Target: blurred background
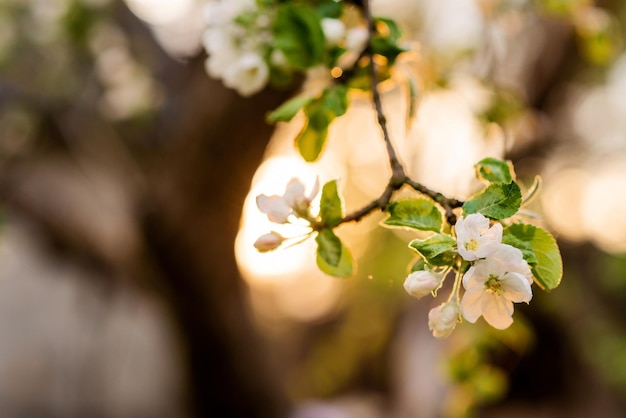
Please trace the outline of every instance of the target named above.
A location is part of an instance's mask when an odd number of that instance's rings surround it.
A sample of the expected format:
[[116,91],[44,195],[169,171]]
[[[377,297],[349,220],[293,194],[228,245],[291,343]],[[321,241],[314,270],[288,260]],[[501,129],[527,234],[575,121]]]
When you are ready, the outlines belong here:
[[[317,175],[323,180],[339,178],[347,209],[355,209],[377,196],[386,184],[387,165],[371,105],[365,96],[355,96],[347,114],[333,123],[326,153],[317,164],[304,164],[292,147],[302,119],[272,127],[264,121],[266,113],[315,80],[315,75],[287,90],[266,90],[246,100],[205,74],[202,40],[206,0],[0,0],[0,417],[282,417],[305,418],[446,417],[618,417],[626,415],[626,157],[626,5],[623,0],[374,0],[374,14],[399,20],[412,51],[403,58],[392,78],[381,86],[392,137],[410,176],[432,188],[463,200],[477,190],[472,165],[486,155],[512,159],[521,182],[529,187],[537,173],[545,185],[528,210],[559,239],[565,272],[561,286],[549,294],[536,290],[531,305],[516,305],[515,324],[505,332],[463,322],[448,340],[434,340],[427,328],[427,312],[440,301],[411,299],[401,287],[413,256],[407,248],[412,232],[380,229],[380,213],[337,231],[358,258],[358,273],[348,281],[327,277],[315,269],[313,242],[259,255],[251,243],[272,227],[254,205],[255,195],[281,193],[294,175],[312,185]],[[407,124],[407,73],[419,81],[417,116]]]

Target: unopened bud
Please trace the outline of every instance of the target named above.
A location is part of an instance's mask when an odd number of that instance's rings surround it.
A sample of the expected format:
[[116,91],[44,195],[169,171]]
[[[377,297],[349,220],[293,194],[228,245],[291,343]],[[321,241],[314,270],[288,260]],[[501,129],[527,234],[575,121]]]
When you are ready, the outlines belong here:
[[404,282],[404,287],[408,294],[416,298],[420,298],[432,292],[440,286],[442,278],[442,276],[429,271],[422,270],[411,273]]
[[265,252],[270,251],[275,249],[281,245],[285,238],[276,232],[272,231],[263,235],[258,238],[254,244],[255,248],[260,252]]
[[442,304],[430,310],[428,317],[428,324],[429,328],[432,332],[434,337],[439,338],[444,338],[450,335],[460,320],[459,313],[459,307],[457,303],[451,301]]

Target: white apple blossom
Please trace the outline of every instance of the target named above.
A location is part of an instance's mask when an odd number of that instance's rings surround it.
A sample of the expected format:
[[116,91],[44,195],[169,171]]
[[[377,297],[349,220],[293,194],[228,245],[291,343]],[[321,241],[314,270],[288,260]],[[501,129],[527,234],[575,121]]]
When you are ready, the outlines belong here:
[[261,236],[255,241],[254,246],[259,252],[265,252],[273,250],[279,247],[285,239],[285,238],[276,232],[272,231]]
[[424,270],[418,270],[408,275],[404,283],[404,287],[408,294],[416,298],[420,298],[432,292],[440,286],[443,278],[443,274],[437,274],[433,272]]
[[263,89],[269,80],[269,68],[267,64],[261,56],[254,52],[245,52],[230,66],[225,69],[222,75],[223,82],[227,87],[235,89],[241,95],[246,97],[258,92]]
[[505,329],[512,324],[513,303],[530,302],[532,295],[531,285],[532,281],[532,275],[529,266],[523,258],[522,253],[519,249],[505,244],[500,244],[494,253],[486,258],[478,261],[466,272],[463,278],[463,285],[466,291],[461,302],[461,308],[463,317],[470,322],[474,323],[482,315],[488,324],[498,329]]
[[[214,0],[206,7],[205,20],[208,26],[203,38],[203,44],[209,56],[205,65],[208,73],[211,77],[222,79],[226,86],[234,89],[243,96],[249,96],[262,90],[269,83],[270,73],[269,66],[263,57],[268,53],[272,40],[271,29],[268,24],[269,18],[259,10],[254,0]],[[251,14],[254,18],[243,23],[236,18],[245,14]]]
[[353,51],[359,53],[366,47],[367,42],[369,38],[369,32],[367,28],[363,26],[357,26],[350,29],[346,32],[345,46],[349,51]]
[[267,215],[270,221],[277,223],[287,223],[290,215],[300,216],[308,214],[310,203],[319,191],[319,179],[316,179],[315,183],[309,195],[305,195],[305,186],[298,178],[292,178],[286,187],[285,192],[282,196],[276,195],[268,196],[264,194],[257,196],[256,201],[259,210]]
[[346,29],[344,24],[341,20],[332,18],[325,18],[321,20],[322,29],[326,40],[327,45],[333,46],[339,43],[343,38],[346,32]]
[[458,252],[466,261],[472,261],[487,257],[495,252],[499,245],[501,245],[503,228],[501,224],[497,223],[490,227],[490,220],[481,214],[471,214],[464,218],[462,217],[457,220],[455,228],[457,239]]
[[439,338],[444,338],[450,335],[460,321],[459,312],[459,305],[454,301],[448,301],[430,310],[428,317],[428,324],[429,328],[432,332],[434,337]]

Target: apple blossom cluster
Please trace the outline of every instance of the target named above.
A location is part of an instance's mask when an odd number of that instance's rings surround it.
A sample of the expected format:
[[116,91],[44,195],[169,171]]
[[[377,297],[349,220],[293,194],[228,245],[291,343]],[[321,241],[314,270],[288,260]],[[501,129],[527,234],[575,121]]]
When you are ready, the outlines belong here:
[[[532,297],[531,287],[533,280],[531,269],[518,248],[502,243],[503,227],[497,222],[490,226],[490,220],[481,214],[471,214],[457,220],[455,227],[456,239],[456,249],[460,257],[457,277],[462,277],[462,282],[465,292],[459,305],[459,281],[457,280],[450,296],[446,302],[431,310],[429,314],[429,327],[435,337],[446,337],[452,332],[462,317],[473,324],[481,315],[493,328],[504,329],[512,325],[513,303],[525,302],[529,303]],[[439,289],[448,270],[443,273],[437,273],[427,270],[418,270],[411,273],[405,280],[404,287],[410,295],[419,298]]]
[[[316,221],[311,213],[310,206],[312,201],[319,192],[319,182],[317,179],[312,189],[308,195],[305,192],[305,186],[298,178],[294,178],[287,184],[284,195],[269,195],[262,194],[256,197],[256,202],[259,210],[266,215],[270,221],[279,224],[286,224],[295,219],[301,219],[310,224]],[[274,230],[258,238],[254,244],[255,248],[261,252],[265,252],[273,250],[277,248],[287,239]]]
[[292,4],[278,1],[234,0],[210,0],[206,7],[205,19],[207,27],[203,37],[203,45],[208,54],[205,68],[211,77],[221,79],[226,86],[236,90],[241,96],[250,96],[260,91],[269,83],[280,85],[290,82],[294,74],[320,66],[328,68],[352,66],[366,45],[369,35],[364,23],[348,28],[342,19],[343,13],[343,3],[328,0],[306,4]]
[[203,37],[203,44],[210,57],[206,61],[206,70],[211,77],[221,79],[226,86],[234,89],[243,96],[249,96],[261,90],[269,82],[270,70],[265,58],[270,47],[272,39],[270,27],[270,16],[259,9],[254,0],[212,0],[206,6],[206,15],[207,29]]

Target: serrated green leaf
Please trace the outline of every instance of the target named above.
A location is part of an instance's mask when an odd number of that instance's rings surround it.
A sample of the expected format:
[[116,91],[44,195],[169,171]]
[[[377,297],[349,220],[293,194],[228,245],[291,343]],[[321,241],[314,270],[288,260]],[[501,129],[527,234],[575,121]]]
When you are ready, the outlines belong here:
[[338,193],[337,180],[329,181],[323,186],[322,191],[320,205],[320,215],[324,224],[325,225],[330,227],[335,226],[341,221],[343,214],[342,203]]
[[305,70],[321,62],[324,56],[325,40],[321,24],[321,17],[313,8],[305,5],[289,4],[281,4],[278,8],[274,21],[273,32],[274,37],[273,46],[282,52],[290,65],[299,70]]
[[[525,259],[531,266],[531,270],[539,286],[545,290],[551,290],[557,287],[560,283],[563,272],[562,261],[559,249],[555,240],[550,233],[538,227],[527,224],[515,224],[506,228],[503,233],[503,242],[521,249]],[[531,251],[534,257],[528,255]]]
[[409,247],[417,251],[425,260],[429,264],[436,266],[443,266],[452,265],[457,254],[455,250],[456,240],[451,236],[444,234],[437,234],[424,240],[417,239],[410,242]]
[[475,165],[477,177],[485,180],[491,183],[511,183],[513,180],[512,170],[509,162],[490,157],[487,157],[480,161]]
[[426,231],[440,232],[442,225],[442,216],[440,212],[432,201],[425,199],[406,199],[393,202],[386,209],[390,216],[383,223],[383,225],[405,227]]
[[464,215],[478,213],[495,220],[508,218],[514,215],[520,208],[522,196],[520,188],[516,182],[512,182],[508,184],[497,183],[489,185],[483,192],[464,203],[463,208]]
[[318,246],[316,260],[317,264],[321,271],[332,276],[339,277],[348,277],[352,274],[353,268],[353,261],[351,253],[348,249],[334,233],[331,229],[321,229],[316,238]]
[[266,117],[269,122],[290,121],[298,112],[300,110],[309,104],[314,98],[310,96],[298,96],[289,100],[284,103],[279,107],[273,111]]

